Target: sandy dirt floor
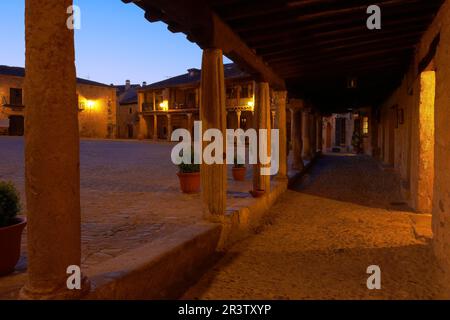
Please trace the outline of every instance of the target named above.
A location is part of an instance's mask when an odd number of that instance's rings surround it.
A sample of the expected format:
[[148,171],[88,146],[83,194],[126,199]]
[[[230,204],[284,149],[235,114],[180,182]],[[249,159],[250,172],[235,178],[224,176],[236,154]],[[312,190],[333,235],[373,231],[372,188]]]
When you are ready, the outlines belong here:
[[[437,298],[441,289],[439,284],[440,272],[431,253],[431,217],[427,215],[418,215],[408,211],[407,205],[401,204],[397,181],[392,174],[381,170],[375,161],[368,157],[325,155],[293,189],[284,194],[271,211],[274,219],[259,233],[232,247],[204,277],[184,295],[183,299],[428,299]],[[368,290],[366,283],[369,276],[366,272],[369,265],[378,265],[381,269],[381,290]]]

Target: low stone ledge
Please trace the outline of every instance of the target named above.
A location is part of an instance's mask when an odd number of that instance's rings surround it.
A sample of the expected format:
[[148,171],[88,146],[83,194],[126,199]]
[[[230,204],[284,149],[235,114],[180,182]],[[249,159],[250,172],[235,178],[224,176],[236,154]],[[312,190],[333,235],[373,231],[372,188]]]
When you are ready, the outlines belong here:
[[237,242],[247,237],[251,234],[256,232],[270,218],[269,213],[270,208],[287,189],[298,181],[314,164],[319,156],[319,153],[316,157],[306,163],[304,169],[292,175],[285,179],[273,179],[271,182],[271,192],[260,198],[251,198],[246,205],[236,208],[230,208],[224,217],[215,217],[213,221],[222,224],[222,232],[218,247],[218,251],[224,251]]
[[147,244],[108,261],[88,270],[87,274],[92,284],[92,290],[86,299],[174,299],[179,297],[202,273],[209,265],[214,258],[221,231],[221,225],[208,223],[189,226],[175,233]]
[[222,252],[238,241],[246,237],[262,225],[269,212],[270,208],[275,202],[287,189],[288,179],[284,180],[273,180],[271,183],[271,192],[259,198],[250,198],[248,204],[239,208],[230,208],[224,216],[220,217],[217,217],[215,222],[222,223],[222,232],[217,250]]

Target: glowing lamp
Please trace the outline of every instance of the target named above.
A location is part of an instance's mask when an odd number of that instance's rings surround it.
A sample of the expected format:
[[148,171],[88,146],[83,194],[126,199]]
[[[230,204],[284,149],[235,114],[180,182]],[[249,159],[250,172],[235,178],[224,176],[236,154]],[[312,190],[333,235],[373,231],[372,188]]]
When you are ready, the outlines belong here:
[[91,110],[95,108],[95,102],[91,100],[87,100],[87,103],[86,104],[88,109]]
[[166,111],[168,111],[168,102],[167,100],[163,100],[165,101],[161,102],[159,106],[161,110]]

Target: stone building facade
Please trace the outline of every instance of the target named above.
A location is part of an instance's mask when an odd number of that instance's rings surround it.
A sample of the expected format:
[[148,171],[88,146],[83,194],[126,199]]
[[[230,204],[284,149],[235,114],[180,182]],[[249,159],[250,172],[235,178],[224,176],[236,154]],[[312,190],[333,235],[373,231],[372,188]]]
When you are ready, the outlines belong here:
[[434,249],[445,270],[450,271],[450,160],[450,130],[447,122],[450,117],[450,8],[450,2],[446,1],[442,6],[434,21],[425,33],[416,48],[416,53],[413,61],[401,84],[397,89],[383,105],[378,115],[377,128],[376,142],[380,160],[395,169],[402,181],[402,190],[410,205],[417,211],[432,213],[433,221]]
[[[138,89],[139,121],[139,139],[163,139],[170,140],[171,134],[177,128],[193,129],[194,121],[199,120],[200,86],[201,71],[197,69],[189,69],[187,73],[159,82],[148,85]],[[226,85],[227,128],[232,129],[241,128],[245,130],[253,126],[253,119],[255,84],[251,77],[237,68],[236,64],[224,64],[224,70]]]
[[[116,88],[100,83],[84,79],[77,78],[77,90],[78,106],[73,106],[79,110],[79,128],[81,137],[96,138],[115,138],[117,129],[117,110]],[[26,114],[26,93],[23,88],[25,73],[24,68],[4,66],[0,66],[0,134],[13,135],[24,135],[24,118]]]
[[[141,84],[131,84],[130,80],[126,80],[126,85],[121,85],[115,86],[117,90],[117,137],[121,139],[138,139],[139,121],[139,114],[138,99],[137,90],[141,88]],[[143,86],[147,85],[144,82]]]
[[[330,116],[323,117],[322,135],[323,139],[323,150],[326,152],[347,152],[362,153],[370,155],[372,154],[371,137],[371,108],[366,108],[362,109],[356,110],[347,113],[333,114]],[[359,136],[359,141],[360,149],[355,148],[356,142],[358,138],[355,136]]]

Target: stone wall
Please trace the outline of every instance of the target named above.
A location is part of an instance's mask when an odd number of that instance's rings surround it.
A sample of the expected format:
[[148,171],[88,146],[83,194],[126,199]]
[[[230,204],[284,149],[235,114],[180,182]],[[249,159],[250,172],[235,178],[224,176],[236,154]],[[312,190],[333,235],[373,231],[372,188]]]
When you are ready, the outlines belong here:
[[[138,139],[139,124],[138,126],[139,120],[139,109],[138,104],[129,104],[125,105],[119,105],[117,112],[117,137],[124,139]],[[130,130],[129,125],[132,129],[132,133]]]
[[[84,110],[79,113],[79,128],[81,137],[100,138],[116,138],[116,126],[117,122],[116,115],[116,88],[105,86],[97,86],[78,83],[77,88],[77,92],[80,103],[84,104]],[[22,77],[6,76],[0,75],[0,106],[2,103],[2,97],[5,97],[6,101],[10,102],[10,88],[23,88],[24,78]],[[0,107],[0,120],[8,119],[9,111]],[[26,93],[24,89],[23,94],[23,104],[26,105]],[[23,111],[13,113],[23,115]],[[112,127],[108,133],[108,126]]]
[[[7,135],[9,126],[8,122],[8,118],[10,113],[9,110],[3,109],[2,105],[5,99],[9,104],[10,100],[10,88],[22,88],[23,84],[23,78],[19,77],[6,76],[0,75],[0,135]],[[23,96],[23,100],[25,99]]]
[[[434,250],[445,271],[450,274],[450,133],[448,122],[450,115],[450,1],[447,0],[417,46],[413,64],[403,80],[401,85],[384,104],[382,108],[380,128],[378,132],[378,144],[384,147],[382,160],[388,164],[390,157],[390,152],[394,152],[394,167],[402,179],[404,192],[411,206],[418,211],[432,211],[433,217]],[[428,105],[431,98],[426,96],[429,92],[426,87],[430,85],[430,79],[426,80],[426,73],[419,73],[419,64],[429,52],[433,42],[440,33],[440,41],[434,57],[428,67],[421,71],[434,71],[435,87],[434,121]],[[389,125],[398,123],[398,128],[394,127],[394,144],[389,141]],[[403,123],[397,118],[396,110],[403,110]],[[429,134],[434,129],[435,139]],[[432,193],[432,201],[426,200]],[[434,128],[430,127],[429,122],[434,123]],[[429,190],[431,185],[435,185],[433,190]]]
[[117,114],[116,89],[112,87],[106,87],[81,84],[78,84],[77,88],[77,92],[79,99],[79,103],[85,104],[83,105],[84,110],[79,113],[79,122],[80,136],[82,137],[97,138],[115,138],[117,131]]

